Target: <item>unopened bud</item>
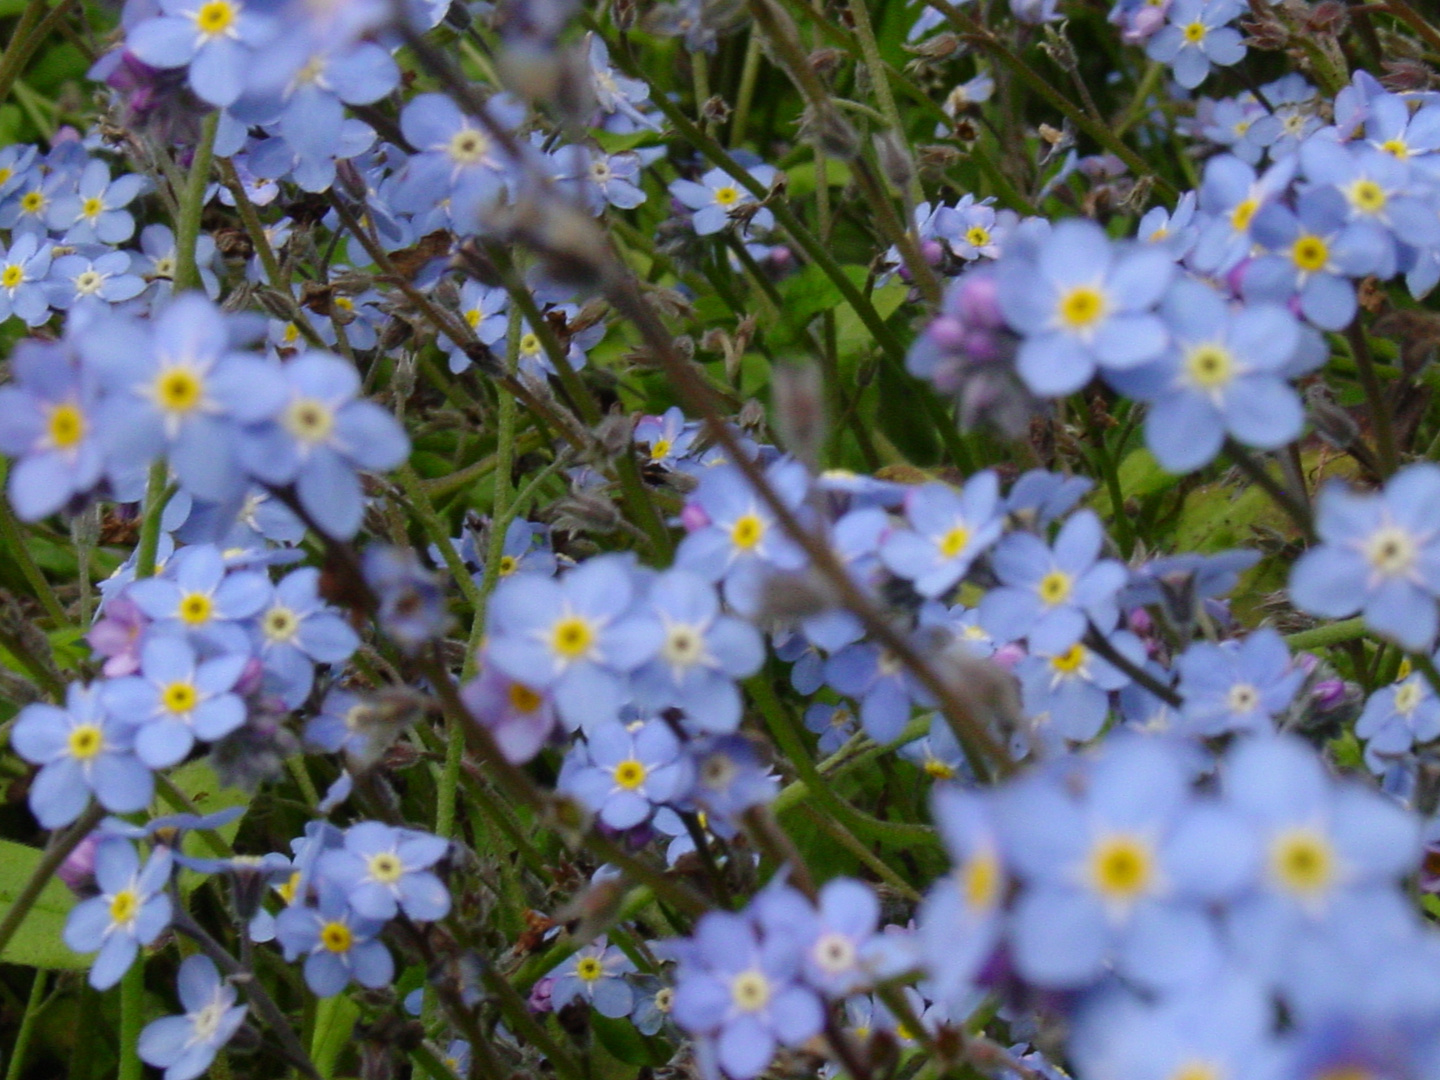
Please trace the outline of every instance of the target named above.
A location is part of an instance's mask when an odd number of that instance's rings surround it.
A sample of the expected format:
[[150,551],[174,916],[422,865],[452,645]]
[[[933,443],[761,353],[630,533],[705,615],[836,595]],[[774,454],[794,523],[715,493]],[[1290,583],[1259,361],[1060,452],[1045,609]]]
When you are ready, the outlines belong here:
[[914,176],[914,164],[907,147],[897,131],[887,129],[876,134],[873,139],[878,161],[886,177],[895,188],[903,190],[910,184]]

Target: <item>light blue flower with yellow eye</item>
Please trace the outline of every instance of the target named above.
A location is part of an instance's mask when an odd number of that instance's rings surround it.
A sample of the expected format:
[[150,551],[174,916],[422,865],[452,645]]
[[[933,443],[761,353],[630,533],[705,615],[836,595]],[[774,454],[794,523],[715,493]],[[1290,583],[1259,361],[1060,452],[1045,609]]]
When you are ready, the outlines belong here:
[[1321,490],[1316,509],[1316,530],[1321,543],[1303,554],[1291,571],[1289,586],[1292,602],[1302,611],[1338,619],[1361,612],[1368,626],[1414,652],[1430,648],[1438,630],[1437,598],[1440,594],[1440,466],[1416,463],[1395,474],[1380,493],[1354,493],[1333,482]]
[[899,576],[911,581],[920,595],[933,600],[955,586],[963,578],[976,558],[996,542],[1004,529],[999,510],[999,492],[997,476],[988,469],[971,477],[960,491],[939,483],[926,484],[907,493],[904,506],[911,530],[892,530],[880,546],[880,557],[885,566]]
[[1097,370],[1125,370],[1157,357],[1168,342],[1164,326],[1152,310],[1176,271],[1168,253],[1153,247],[1128,247],[1112,242],[1098,223],[1071,219],[1057,224],[1048,234],[1028,244],[1013,244],[996,264],[999,305],[1009,326],[1024,337],[1017,359],[1019,374],[1033,393],[1046,397],[1064,396],[1085,386]]
[[29,805],[43,828],[61,828],[78,818],[94,793],[100,804],[113,813],[131,813],[146,808],[153,794],[154,782],[151,770],[134,756],[134,724],[115,719],[105,708],[98,689],[75,682],[68,685],[65,709],[39,702],[26,706],[18,716],[11,734],[11,746],[24,760],[42,766],[29,789]]
[[138,957],[140,948],[154,942],[170,923],[173,905],[165,890],[174,860],[168,847],[157,847],[142,869],[135,845],[125,838],[101,839],[95,850],[95,880],[98,894],[72,908],[67,918],[63,934],[65,944],[78,953],[98,952],[89,974],[90,985],[100,991],[115,985]]
[[1246,10],[1241,0],[1175,0],[1168,13],[1168,24],[1151,38],[1146,53],[1151,59],[1171,66],[1177,83],[1188,90],[1200,86],[1213,66],[1231,66],[1243,59],[1246,49],[1239,31],[1227,25]]
[[585,1001],[592,1005],[601,1016],[619,1018],[628,1015],[634,1006],[634,993],[626,978],[637,970],[634,963],[618,948],[610,947],[605,937],[601,936],[561,964],[552,974],[551,1003],[557,1011],[576,1001]]

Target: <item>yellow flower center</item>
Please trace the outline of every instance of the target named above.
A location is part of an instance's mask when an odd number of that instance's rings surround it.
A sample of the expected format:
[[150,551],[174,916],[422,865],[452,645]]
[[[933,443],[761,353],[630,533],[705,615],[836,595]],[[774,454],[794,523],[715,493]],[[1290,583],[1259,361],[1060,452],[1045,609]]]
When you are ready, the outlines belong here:
[[1250,197],[1241,202],[1232,210],[1230,219],[1233,228],[1238,232],[1243,232],[1247,231],[1252,220],[1259,207],[1258,200]]
[[961,893],[968,908],[976,912],[986,912],[997,904],[1000,897],[1002,877],[999,861],[992,851],[983,851],[972,856],[957,873]]
[[657,1011],[666,1014],[670,1012],[673,1006],[673,1000],[674,992],[672,988],[668,987],[663,987],[655,994],[654,1003]]
[[182,598],[179,607],[179,618],[185,623],[192,626],[204,624],[210,620],[213,610],[213,603],[208,595],[201,593],[189,593]]
[[955,775],[955,769],[944,762],[934,758],[928,758],[923,765],[924,771],[933,778],[941,780],[953,779]]
[[511,705],[516,711],[527,714],[532,713],[542,705],[543,699],[542,695],[526,685],[519,683],[511,683],[508,692],[508,698]]
[[1311,273],[1323,270],[1329,261],[1329,250],[1323,239],[1312,235],[1306,235],[1297,240],[1291,251],[1292,260],[1297,268],[1304,272]]
[[576,973],[579,978],[587,982],[593,982],[601,978],[604,973],[603,965],[596,957],[584,957],[577,962]]
[[520,340],[518,348],[521,355],[528,356],[534,356],[539,354],[542,350],[542,346],[538,335],[532,332],[527,332]]
[[1078,331],[1088,330],[1104,318],[1107,306],[1103,293],[1093,286],[1077,286],[1063,293],[1058,305],[1058,317],[1061,325],[1068,329]]
[[51,444],[58,449],[70,449],[82,440],[86,431],[85,415],[75,406],[69,403],[57,405],[51,410],[48,421],[48,433]]
[[1203,23],[1197,21],[1187,24],[1184,28],[1184,39],[1188,44],[1197,45],[1201,43],[1206,36],[1207,28]]
[[1329,887],[1335,877],[1335,858],[1329,842],[1324,836],[1312,829],[1298,828],[1280,833],[1272,842],[1270,855],[1271,871],[1277,882],[1288,891],[1310,897],[1318,896]]
[[662,439],[658,439],[651,445],[649,457],[653,461],[659,461],[664,459],[670,452],[672,445],[670,440]]
[[614,772],[614,778],[617,785],[623,789],[632,791],[641,787],[645,781],[648,771],[643,763],[635,759],[627,759],[617,765]]
[[283,419],[284,426],[296,439],[306,443],[319,443],[328,438],[334,428],[334,414],[324,402],[310,398],[298,398],[287,407]]
[[6,266],[0,274],[0,285],[8,289],[13,289],[23,282],[24,274],[23,268],[15,263]]
[[1050,606],[1054,606],[1065,601],[1070,594],[1073,582],[1070,575],[1058,570],[1053,570],[1045,575],[1037,586],[1040,597],[1044,603]]
[[43,193],[38,190],[34,190],[26,193],[21,199],[20,203],[23,211],[30,214],[34,214],[38,212],[43,208],[45,201]]
[[733,205],[739,201],[741,197],[739,190],[732,186],[727,185],[714,191],[714,199],[717,204],[727,208]]
[[68,747],[71,755],[78,760],[91,760],[104,750],[104,740],[102,730],[99,726],[90,724],[81,724],[72,729],[68,737]]
[[1348,190],[1349,201],[1359,211],[1369,214],[1377,214],[1383,210],[1387,203],[1387,197],[1383,188],[1373,180],[1361,179],[1353,183]]
[[1140,837],[1130,834],[1113,834],[1099,840],[1092,849],[1089,869],[1092,886],[1108,900],[1128,902],[1132,901],[1150,889],[1154,881],[1154,859],[1149,844]]
[[161,694],[162,705],[169,711],[176,714],[182,714],[191,711],[197,703],[197,694],[192,683],[180,681],[166,685]]
[[196,24],[201,33],[212,36],[223,34],[233,25],[237,12],[228,0],[209,0],[199,8],[195,18]]
[[1219,389],[1228,384],[1235,372],[1234,357],[1228,350],[1216,344],[1204,344],[1188,349],[1185,358],[1185,369],[1192,383],[1200,389],[1211,391]]
[[203,396],[203,385],[201,379],[191,369],[178,367],[165,370],[157,377],[154,388],[155,397],[160,408],[173,413],[188,413],[199,406]]
[[962,525],[956,525],[946,532],[940,539],[938,545],[943,558],[952,559],[958,556],[966,547],[970,538],[970,532]]
[[1062,653],[1051,657],[1050,662],[1053,669],[1060,673],[1068,675],[1076,673],[1084,666],[1087,658],[1087,651],[1083,645],[1076,643]]
[[112,923],[117,924],[127,924],[133,920],[139,908],[139,897],[133,889],[125,889],[114,894],[110,901],[109,909]]
[[748,513],[737,519],[731,528],[731,539],[734,546],[742,550],[751,550],[759,544],[765,534],[765,524],[759,516],[753,513]]
[[731,984],[732,1003],[742,1012],[755,1012],[765,1007],[771,997],[771,988],[765,975],[757,969],[751,969],[736,975]]
[[1406,160],[1410,155],[1409,149],[1407,144],[1401,140],[1397,139],[1392,139],[1384,142],[1380,145],[1380,149],[1401,160]]
[[477,307],[464,312],[464,317],[466,322],[471,329],[476,328],[481,320],[481,311]]
[[586,620],[574,615],[557,620],[552,631],[552,649],[566,660],[576,660],[587,654],[593,646],[595,635],[593,628]]
[[91,219],[98,217],[105,210],[103,200],[97,197],[91,197],[84,200],[82,206],[82,216]]
[[382,852],[369,857],[368,868],[370,877],[383,884],[391,884],[397,881],[403,876],[404,870],[402,863],[394,853]]
[[515,557],[510,555],[502,555],[498,564],[498,575],[501,577],[508,577],[517,570],[519,563]]
[[983,227],[979,226],[973,226],[966,231],[965,239],[968,244],[974,247],[984,247],[991,243],[991,236],[989,231]]
[[1224,1080],[1228,1072],[1222,1067],[1206,1061],[1192,1060],[1184,1063],[1170,1076],[1169,1080]]
[[287,905],[293,904],[298,892],[301,875],[298,870],[292,872],[284,884],[277,886],[277,892]]
[[320,941],[323,947],[330,952],[338,954],[348,952],[353,944],[353,935],[348,926],[340,922],[327,922],[321,930],[320,935]]

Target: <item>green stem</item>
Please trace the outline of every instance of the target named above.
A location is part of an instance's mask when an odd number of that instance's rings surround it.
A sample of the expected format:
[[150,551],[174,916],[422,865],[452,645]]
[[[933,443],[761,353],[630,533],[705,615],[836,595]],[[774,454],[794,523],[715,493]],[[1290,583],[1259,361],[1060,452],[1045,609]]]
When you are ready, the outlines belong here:
[[1364,393],[1375,434],[1379,459],[1385,478],[1394,474],[1398,467],[1399,460],[1390,408],[1385,399],[1368,341],[1357,317],[1347,329],[1346,334]]
[[35,969],[30,993],[18,1032],[16,1033],[5,1075],[5,1080],[19,1080],[23,1074],[25,1058],[36,1021],[42,1007],[47,974],[43,969]]
[[736,147],[743,142],[753,101],[762,55],[762,44],[760,36],[752,26],[749,32],[736,105],[732,120],[729,139],[730,147]]
[[[290,278],[276,256],[257,211],[230,159],[221,157],[218,162],[223,181],[234,197],[241,220],[271,284],[288,296],[290,292]],[[304,326],[297,322],[297,330],[309,327],[308,320],[303,320]]]
[[1321,648],[1357,639],[1366,635],[1367,628],[1363,617],[1357,616],[1348,619],[1288,635],[1285,639],[1288,646],[1294,651],[1300,651]]
[[[905,128],[889,80],[887,69],[882,59],[870,16],[868,0],[849,0],[849,10],[873,91],[881,113],[898,138],[905,139]],[[924,196],[918,177],[912,169],[907,185],[907,196],[911,209],[923,200]]]
[[164,508],[168,501],[166,482],[167,478],[167,465],[162,459],[151,465],[147,485],[141,529],[136,559],[136,579],[142,579],[154,576],[155,572],[161,520]]
[[201,282],[196,259],[196,246],[199,235],[205,196],[212,168],[214,143],[220,115],[217,110],[207,115],[202,122],[200,137],[195,149],[185,189],[181,195],[180,217],[177,222],[176,237],[176,258],[173,285],[175,295],[200,287]]
[[138,1055],[138,1044],[144,1019],[144,967],[142,951],[122,977],[120,985],[120,1000],[119,1063],[116,1080],[142,1080],[143,1065]]

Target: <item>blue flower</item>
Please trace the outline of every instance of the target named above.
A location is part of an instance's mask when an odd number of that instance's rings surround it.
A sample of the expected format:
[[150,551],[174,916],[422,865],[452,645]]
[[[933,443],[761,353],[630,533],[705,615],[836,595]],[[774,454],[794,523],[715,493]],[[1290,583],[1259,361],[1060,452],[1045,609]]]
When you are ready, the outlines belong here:
[[[747,230],[763,231],[774,227],[773,214],[763,206],[750,212],[757,204],[754,196],[736,182],[724,169],[714,168],[703,174],[699,183],[681,179],[672,182],[669,189],[673,197],[693,212],[692,225],[697,235],[706,236],[719,232],[729,225],[737,212],[747,213]],[[763,186],[768,188],[776,174],[774,167],[761,164],[748,169],[749,174]]]
[[265,574],[241,569],[227,573],[224,557],[213,544],[199,544],[182,548],[165,566],[163,575],[132,583],[125,591],[160,632],[188,635],[191,639],[228,652],[248,652],[249,636],[242,624],[271,602],[274,589]]
[[553,700],[550,695],[509,678],[490,665],[482,663],[481,675],[461,688],[461,698],[472,715],[490,730],[502,754],[513,763],[518,764],[533,760],[555,732],[559,723]]
[[819,735],[817,750],[822,755],[832,754],[848,741],[858,730],[857,719],[851,707],[846,704],[829,704],[821,702],[813,702],[807,706],[804,716],[804,722],[807,729]]
[[[484,346],[494,346],[506,337],[508,322],[507,312],[509,297],[503,288],[487,286],[476,280],[467,280],[460,288],[458,309],[460,315]],[[448,353],[450,370],[455,373],[469,369],[472,361],[461,345],[442,333],[438,338],[438,344]]]
[[140,1058],[148,1064],[165,1070],[164,1080],[193,1080],[208,1070],[219,1050],[234,1037],[247,1015],[248,1007],[236,1004],[237,996],[233,987],[221,978],[213,961],[201,954],[185,958],[180,967],[177,986],[184,1014],[164,1017],[151,1022],[141,1031],[137,1049]]
[[487,613],[490,629],[487,659],[501,672],[531,688],[551,691],[562,719],[572,729],[583,725],[587,731],[616,718],[627,694],[625,676],[655,655],[661,643],[656,624],[633,617],[634,595],[633,572],[629,563],[619,555],[591,558],[558,581],[533,575],[503,580],[493,595]]
[[734,1080],[747,1080],[760,1074],[772,1060],[779,1044],[798,1046],[821,1031],[824,1010],[816,993],[799,982],[803,960],[802,945],[792,934],[770,931],[747,914],[709,912],[698,921],[693,937],[681,947],[672,1014],[677,1023],[691,1034],[713,1042],[713,1051],[721,1068]]
[[710,816],[710,828],[729,827],[747,808],[772,802],[779,790],[776,778],[762,757],[755,743],[740,733],[702,738],[686,744],[686,750],[694,762],[695,785],[691,797],[696,806]]
[[1168,987],[1203,979],[1218,970],[1223,956],[1219,931],[1208,905],[1238,887],[1252,850],[1246,829],[1235,816],[1213,806],[1192,806],[1188,790],[1188,770],[1178,752],[1160,740],[1137,738],[1111,740],[1089,768],[1079,796],[1057,772],[1031,774],[1000,793],[995,816],[1007,858],[1026,885],[1014,907],[1011,940],[1016,968],[1025,979],[1047,988],[1080,988],[1098,980],[1112,962],[1118,974],[1148,986]]
[[913,705],[932,706],[934,700],[908,669],[889,651],[868,642],[858,642],[842,649],[827,660],[825,666],[825,681],[836,690],[858,701],[861,724],[866,734],[877,742],[888,743],[899,737],[909,721]]
[[97,242],[114,245],[129,239],[134,234],[135,224],[133,216],[124,208],[148,187],[148,180],[140,174],[127,174],[113,181],[104,162],[92,159],[86,166],[79,179],[75,193],[55,198],[47,208],[46,223],[52,230],[65,232],[63,244],[87,244]]
[[1199,194],[1199,208],[1206,222],[1190,255],[1190,264],[1200,272],[1216,275],[1226,274],[1249,255],[1253,244],[1250,235],[1250,228],[1256,213],[1285,192],[1295,175],[1298,163],[1294,157],[1275,164],[1258,178],[1254,168],[1232,155],[1220,155],[1207,162]]
[[173,912],[170,898],[164,891],[174,861],[169,848],[158,847],[142,869],[136,847],[126,838],[101,839],[95,850],[95,882],[99,894],[78,904],[68,915],[63,935],[65,943],[76,952],[98,952],[89,974],[90,986],[103,991],[116,984],[138,955],[140,947],[150,945],[168,926]]
[[1052,550],[1040,537],[1022,531],[1007,535],[992,554],[992,565],[1002,585],[983,596],[980,606],[980,625],[997,641],[1012,642],[1025,637],[1034,651],[1058,655],[1081,639],[1089,621],[1102,633],[1109,631],[1119,619],[1114,597],[1127,578],[1124,567],[1116,561],[1098,559],[1105,534],[1099,519],[1091,510],[1077,512],[1062,526]]
[[1275,201],[1258,209],[1250,227],[1252,239],[1267,251],[1245,267],[1240,286],[1246,300],[1267,300],[1285,305],[1298,296],[1300,311],[1315,326],[1328,330],[1342,330],[1354,317],[1358,306],[1352,280],[1381,270],[1387,249],[1385,232],[1370,221],[1350,222],[1347,201],[1335,188],[1314,187],[1299,195],[1295,212]]
[[[867,963],[875,938],[881,912],[878,898],[870,886],[851,878],[837,878],[826,883],[820,891],[813,909],[806,903],[799,905],[800,919],[788,923],[805,947],[802,965],[803,978],[814,988],[831,999],[839,999],[873,982],[875,978]],[[762,904],[768,894],[762,894]]]
[[1123,248],[1112,242],[1098,225],[1090,221],[1068,220],[1057,224],[1048,235],[1027,246],[1013,245],[996,265],[999,306],[1010,326],[1024,337],[1017,359],[1019,373],[1034,394],[1053,397],[1072,393],[1087,384],[1097,369],[1124,370],[1158,357],[1167,340],[1164,326],[1152,311],[1174,273],[1174,264],[1166,253],[1153,247]]
[[451,904],[448,890],[432,869],[449,852],[449,841],[417,830],[396,828],[377,822],[361,822],[346,830],[343,847],[323,852],[317,865],[317,873],[326,881],[341,887],[351,908],[362,918],[387,921],[400,912],[417,921],[434,921],[448,914]]
[[577,1000],[583,1000],[591,1004],[603,1017],[616,1018],[627,1016],[634,1006],[634,993],[624,977],[635,972],[637,968],[620,949],[610,947],[602,935],[589,945],[584,946],[552,972],[551,1003],[557,1011]]
[[284,395],[264,423],[247,425],[239,442],[239,457],[252,475],[271,485],[294,484],[299,501],[321,529],[338,539],[349,539],[359,530],[364,508],[364,496],[357,470],[388,470],[399,466],[409,457],[410,447],[406,433],[391,414],[373,402],[358,397],[361,388],[359,376],[349,363],[327,353],[307,352],[283,367]]
[[1146,444],[1163,467],[1172,472],[1186,473],[1209,463],[1218,453],[1227,434],[1249,446],[1272,450],[1295,440],[1303,429],[1304,415],[1300,399],[1284,378],[1300,343],[1300,325],[1286,309],[1275,304],[1254,303],[1232,311],[1216,291],[1194,279],[1179,280],[1167,294],[1161,309],[1173,342],[1162,358],[1140,369],[1112,376],[1112,383],[1129,396],[1150,402],[1145,428]]
[[1371,695],[1355,725],[1355,736],[1366,741],[1366,762],[1374,772],[1383,773],[1389,760],[1405,753],[1415,744],[1429,742],[1440,736],[1440,703],[1422,673],[1417,672],[1406,676],[1390,686],[1382,688]]
[[1168,13],[1169,23],[1151,38],[1147,46],[1147,55],[1152,59],[1171,66],[1178,84],[1187,89],[1193,89],[1203,82],[1212,65],[1231,66],[1243,58],[1246,51],[1240,32],[1227,25],[1246,10],[1241,0],[1175,0]]
[[191,751],[197,738],[214,742],[245,724],[246,708],[241,698],[232,691],[250,659],[246,654],[226,654],[200,661],[193,647],[182,638],[159,636],[148,639],[142,648],[140,674],[110,681],[104,688],[104,702],[116,718],[137,725],[134,750],[141,761],[153,769],[166,768],[183,760]]
[[115,813],[130,813],[144,809],[152,799],[154,783],[150,770],[135,757],[133,727],[114,718],[105,710],[99,690],[73,682],[68,685],[65,709],[42,703],[29,704],[20,713],[11,734],[11,745],[22,758],[41,767],[29,790],[29,805],[44,828],[60,828],[78,818],[93,792],[103,807]]
[[598,725],[588,734],[588,761],[581,768],[568,774],[560,786],[592,811],[611,829],[629,829],[646,821],[657,806],[688,796],[694,777],[693,762],[683,754],[680,740],[663,720],[653,720],[631,730],[617,721]]
[[955,586],[969,569],[974,560],[1000,537],[1004,524],[998,512],[999,490],[996,475],[988,470],[972,476],[960,492],[944,484],[928,483],[906,493],[905,511],[913,530],[893,530],[881,545],[880,554],[885,566],[902,578],[912,581],[919,595],[933,599]]
[[360,645],[358,635],[342,616],[323,602],[319,595],[320,572],[312,567],[303,567],[290,573],[275,586],[273,601],[260,613],[256,623],[255,637],[262,662],[275,690],[291,708],[299,707],[313,686],[315,664],[320,663],[339,664],[349,659]]
[[51,264],[45,284],[46,295],[51,306],[58,310],[72,311],[72,318],[82,312],[93,314],[108,311],[110,305],[134,298],[144,291],[147,283],[131,271],[132,257],[128,252],[89,247],[82,251],[56,257]]
[[1312,748],[1294,737],[1271,737],[1242,741],[1231,752],[1222,773],[1225,801],[1247,818],[1260,857],[1253,860],[1246,891],[1233,902],[1228,922],[1235,954],[1265,980],[1279,980],[1288,977],[1297,947],[1327,935],[1336,941],[1365,942],[1409,924],[1410,917],[1396,888],[1401,878],[1414,870],[1420,851],[1418,822],[1387,797],[1354,784],[1332,782]]
[[949,1003],[958,1000],[1001,940],[1003,904],[1009,889],[1009,879],[988,799],[951,785],[936,785],[931,798],[932,816],[952,863],[951,870],[931,887],[919,913],[920,955],[933,984],[936,1000]]
[[680,709],[698,730],[714,733],[734,731],[740,723],[742,704],[735,680],[754,674],[764,661],[764,646],[759,634],[750,624],[722,613],[715,586],[692,572],[678,568],[656,576],[650,583],[641,618],[651,623],[653,635],[660,641],[658,654],[632,673],[631,690],[639,707],[656,711],[671,707]]
[[118,463],[109,466],[95,428],[99,404],[97,383],[75,357],[69,344],[25,340],[17,345],[10,363],[14,382],[0,389],[0,451],[17,459],[11,464],[7,484],[10,501],[21,520],[32,521],[48,516],[92,490],[108,472],[116,475],[124,468]]
[[426,643],[442,636],[451,620],[436,575],[424,567],[412,549],[387,545],[375,545],[365,549],[362,566],[365,581],[375,595],[377,603],[376,618],[382,630],[403,650],[412,654]]
[[394,976],[394,959],[378,935],[384,924],[383,920],[366,918],[352,911],[343,888],[320,879],[316,907],[298,904],[288,907],[276,917],[275,930],[287,960],[293,961],[304,954],[304,978],[312,992],[321,997],[332,997],[342,992],[352,980],[365,987],[377,989],[391,983]]
[[1317,503],[1316,530],[1322,543],[1303,554],[1292,569],[1289,585],[1292,602],[1301,610],[1326,617],[1342,618],[1361,611],[1369,627],[1415,652],[1431,647],[1438,627],[1436,597],[1440,595],[1440,467],[1429,464],[1407,466],[1392,477],[1381,493],[1353,494],[1334,482],[1322,489]]
[[1274,729],[1274,722],[1290,705],[1305,678],[1305,671],[1293,662],[1289,648],[1277,632],[1267,627],[1250,634],[1243,642],[1198,642],[1190,646],[1174,663],[1180,678],[1178,690],[1184,700],[1178,727],[1184,734],[1208,737],[1229,733],[1270,734]]
[[22,234],[15,237],[8,251],[0,243],[0,322],[14,314],[32,328],[43,324],[50,316],[49,300],[43,284],[48,275],[53,256],[53,246],[43,237],[32,234]]
[[[758,611],[763,580],[772,570],[797,570],[806,562],[803,552],[783,533],[770,511],[737,468],[722,465],[703,471],[699,487],[692,496],[681,519],[695,523],[676,551],[675,566],[693,571],[711,581],[722,581],[726,601],[742,616]],[[767,468],[766,479],[791,509],[798,513],[809,484],[803,465],[784,458]]]
[[[1131,681],[1129,676],[1083,644],[1077,642],[1058,652],[1035,650],[1016,665],[1015,673],[1021,684],[1024,712],[1040,733],[1052,742],[1062,739],[1084,742],[1098,735],[1110,711],[1111,693],[1121,689]],[[1122,630],[1106,636],[1114,650],[1135,664],[1144,664],[1145,647],[1133,634]]]
[[175,297],[148,325],[120,319],[88,332],[81,341],[81,354],[108,392],[99,423],[106,450],[116,460],[142,464],[165,454],[180,483],[195,496],[211,502],[225,502],[243,495],[245,479],[235,455],[236,422],[259,419],[277,408],[285,389],[272,366],[256,357],[233,351],[241,328],[201,294],[193,293]]
[[[511,161],[493,139],[444,94],[429,93],[416,96],[403,109],[400,120],[403,135],[418,152],[410,158],[393,196],[395,204],[400,210],[422,211],[448,198],[453,202],[449,214],[455,222],[473,226],[479,211],[502,198],[506,191]],[[525,114],[522,107],[501,94],[487,102],[492,119],[510,128],[518,124]]]
[[188,82],[199,99],[221,108],[232,104],[241,94],[249,65],[253,63],[257,49],[274,36],[279,27],[274,21],[239,0],[159,0],[160,14],[129,27],[124,48],[145,64],[162,69],[188,67]]

